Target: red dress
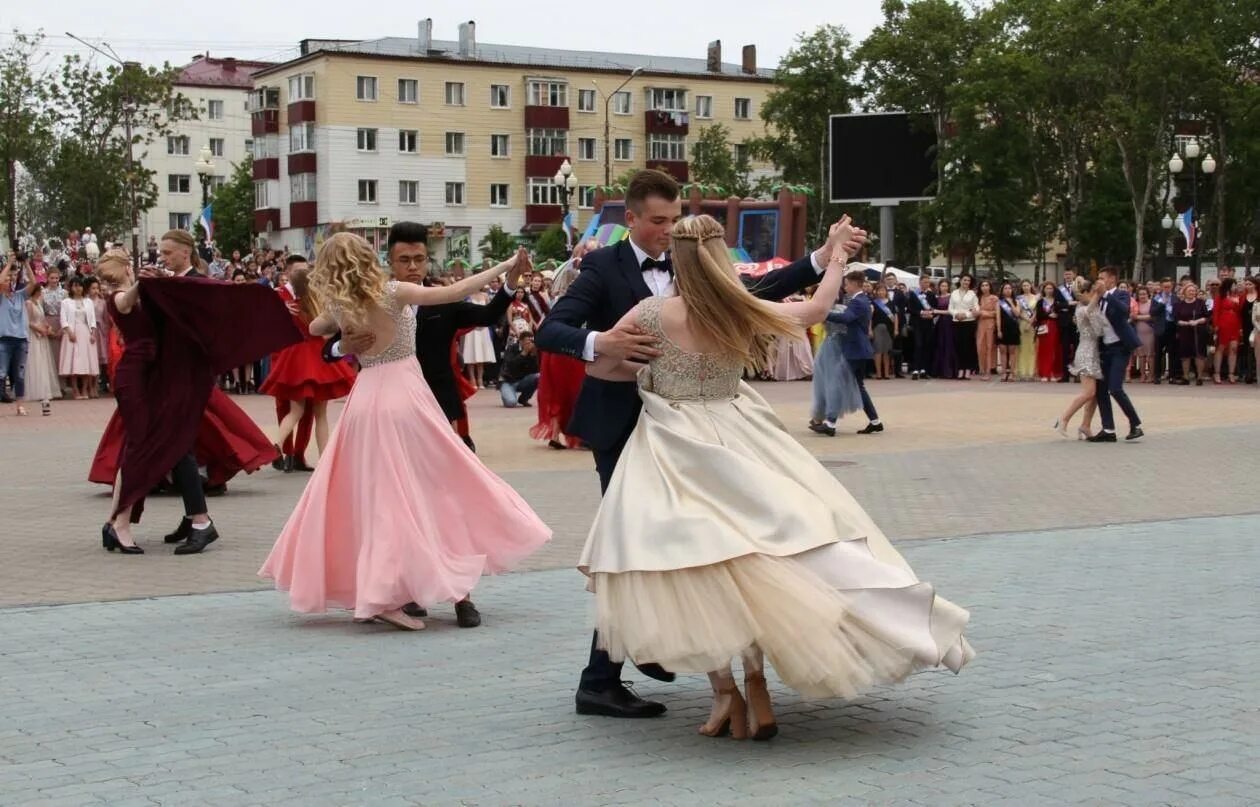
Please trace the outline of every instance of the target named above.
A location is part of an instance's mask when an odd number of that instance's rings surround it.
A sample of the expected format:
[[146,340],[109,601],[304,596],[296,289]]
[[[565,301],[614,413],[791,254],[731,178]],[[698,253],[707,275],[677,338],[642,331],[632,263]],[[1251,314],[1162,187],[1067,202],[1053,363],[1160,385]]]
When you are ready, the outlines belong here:
[[1060,341],[1058,320],[1050,317],[1044,300],[1038,302],[1036,317],[1036,340],[1037,374],[1039,378],[1059,379],[1062,375],[1062,347]]
[[[568,356],[543,351],[541,355],[539,384],[537,392],[538,408],[538,421],[530,430],[530,436],[535,439],[553,441],[558,441],[571,419],[586,373],[585,362]],[[581,441],[577,438],[565,435],[567,445],[571,448],[580,447]]]
[[1217,345],[1222,348],[1232,343],[1242,342],[1242,324],[1241,315],[1242,303],[1239,298],[1231,295],[1217,297],[1214,302],[1212,314],[1212,323],[1217,332]]
[[356,374],[346,361],[325,362],[322,357],[324,338],[310,334],[309,322],[299,315],[293,315],[292,320],[304,337],[302,342],[286,348],[273,355],[270,371],[258,391],[285,401],[303,400],[326,401],[341,398],[350,393]]

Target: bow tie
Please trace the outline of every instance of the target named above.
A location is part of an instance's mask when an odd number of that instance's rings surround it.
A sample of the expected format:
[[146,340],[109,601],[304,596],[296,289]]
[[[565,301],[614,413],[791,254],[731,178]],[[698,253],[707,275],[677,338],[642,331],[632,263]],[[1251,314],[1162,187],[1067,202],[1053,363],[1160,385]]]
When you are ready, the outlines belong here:
[[653,270],[657,270],[665,272],[671,275],[673,274],[672,262],[667,258],[663,260],[658,260],[650,257],[645,258],[641,266],[641,270],[645,272]]

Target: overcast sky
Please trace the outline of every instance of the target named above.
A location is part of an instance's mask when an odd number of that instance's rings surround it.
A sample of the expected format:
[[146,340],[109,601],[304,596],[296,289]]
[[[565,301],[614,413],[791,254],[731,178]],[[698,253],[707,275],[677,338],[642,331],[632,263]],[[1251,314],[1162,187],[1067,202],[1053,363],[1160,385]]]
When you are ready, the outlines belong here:
[[7,3],[0,43],[8,44],[12,28],[28,31],[43,28],[54,56],[82,48],[64,36],[67,31],[94,42],[107,41],[125,59],[151,63],[185,64],[195,52],[279,61],[295,57],[297,42],[304,38],[366,39],[387,36],[415,36],[419,19],[433,17],[435,39],[454,40],[459,21],[476,20],[479,42],[704,58],[708,41],[721,39],[724,61],[738,63],[741,45],[757,44],[759,66],[774,67],[800,34],[827,23],[844,25],[858,42],[881,20],[879,0],[846,0],[842,3],[819,3],[812,0],[729,0],[717,3],[644,0],[634,3],[543,3],[514,0],[467,0],[439,3],[375,0],[366,6],[315,0],[295,4],[254,0],[216,0],[172,5],[168,0],[136,0],[104,5],[94,0],[58,0],[54,2]]

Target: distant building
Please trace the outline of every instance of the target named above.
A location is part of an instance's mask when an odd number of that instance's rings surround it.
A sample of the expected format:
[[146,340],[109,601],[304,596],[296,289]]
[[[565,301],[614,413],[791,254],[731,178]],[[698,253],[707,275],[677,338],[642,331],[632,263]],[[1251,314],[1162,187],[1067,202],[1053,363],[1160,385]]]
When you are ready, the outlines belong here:
[[[463,23],[457,41],[433,41],[431,20],[425,20],[414,38],[391,37],[362,41],[304,40],[298,59],[255,72],[252,98],[256,229],[274,246],[313,253],[334,224],[362,234],[380,248],[392,222],[409,219],[430,225],[437,258],[477,258],[476,245],[494,223],[513,233],[535,232],[561,220],[560,195],[552,180],[564,159],[570,160],[579,185],[571,200],[578,228],[590,220],[595,188],[633,168],[659,167],[686,181],[690,145],[699,128],[724,123],[734,145],[764,133],[758,110],[773,87],[773,71],[757,68],[755,47],[744,47],[740,65],[721,62],[720,43],[711,44],[707,59],[560,50],[476,43],[474,23]],[[614,96],[607,97],[638,68],[640,72]],[[609,135],[605,145],[606,99]]]

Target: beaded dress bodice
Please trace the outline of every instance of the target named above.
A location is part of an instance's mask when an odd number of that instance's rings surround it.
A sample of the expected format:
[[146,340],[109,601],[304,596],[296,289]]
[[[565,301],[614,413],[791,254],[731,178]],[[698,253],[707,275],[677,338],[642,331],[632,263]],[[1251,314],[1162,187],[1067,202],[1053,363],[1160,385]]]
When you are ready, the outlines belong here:
[[412,306],[398,302],[396,296],[399,281],[390,280],[386,285],[386,294],[382,302],[382,308],[392,319],[395,329],[394,339],[386,349],[377,354],[358,356],[359,364],[364,369],[382,364],[415,357],[416,329],[416,316]]
[[649,363],[649,376],[643,386],[648,390],[670,401],[690,401],[730,399],[736,396],[743,372],[743,364],[738,360],[716,354],[684,351],[670,340],[661,327],[661,307],[666,298],[654,297],[643,301],[640,308],[639,323],[643,329],[660,338],[659,347],[663,354]]

